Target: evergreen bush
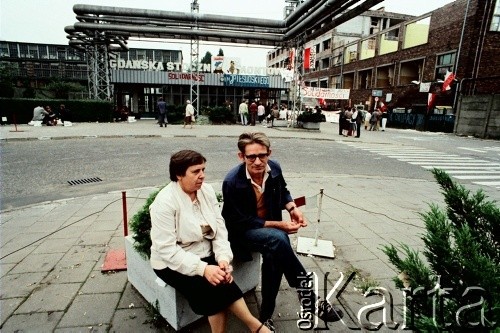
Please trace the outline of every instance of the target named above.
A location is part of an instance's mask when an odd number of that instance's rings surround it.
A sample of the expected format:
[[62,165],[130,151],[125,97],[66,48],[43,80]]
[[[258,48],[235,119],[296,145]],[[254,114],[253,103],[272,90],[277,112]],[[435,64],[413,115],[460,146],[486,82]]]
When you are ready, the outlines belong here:
[[433,174],[442,190],[447,207],[444,211],[434,204],[430,204],[430,211],[421,214],[427,230],[422,237],[425,247],[424,254],[426,261],[421,257],[420,253],[403,244],[384,246],[383,250],[393,265],[402,273],[394,279],[397,288],[406,288],[407,298],[405,313],[407,324],[410,328],[420,332],[489,332],[493,330],[499,333],[500,315],[500,210],[494,201],[487,201],[484,193],[480,190],[473,194],[462,186],[452,181],[447,173],[435,168]]
[[150,231],[152,226],[149,208],[153,202],[156,196],[160,190],[159,190],[152,193],[148,198],[143,206],[132,218],[130,223],[130,227],[133,234],[132,237],[134,241],[134,247],[140,255],[149,260],[151,253],[151,246],[152,244],[150,236]]
[[309,111],[305,111],[298,115],[297,120],[298,121],[303,123],[306,122],[326,122],[326,118],[325,115],[319,112],[314,112],[307,110]]

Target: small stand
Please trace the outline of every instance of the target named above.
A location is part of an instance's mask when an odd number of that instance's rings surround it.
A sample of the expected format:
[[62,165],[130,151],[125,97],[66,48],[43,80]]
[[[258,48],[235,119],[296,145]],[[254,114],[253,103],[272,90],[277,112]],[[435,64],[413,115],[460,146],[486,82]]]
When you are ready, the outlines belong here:
[[16,117],[14,113],[13,115],[13,120],[15,128],[15,130],[10,130],[10,132],[23,132],[25,131],[19,130],[18,131]]
[[[112,249],[107,252],[105,257],[103,265],[101,267],[101,272],[103,273],[111,271],[120,271],[127,270],[126,251],[125,249]],[[128,235],[128,222],[127,213],[126,192],[122,190],[122,204],[124,227],[124,236],[127,237]]]
[[320,193],[318,205],[317,221],[316,228],[315,238],[298,237],[297,251],[298,253],[314,255],[331,258],[335,258],[333,242],[324,240],[318,240],[319,232],[319,226],[321,214],[323,193],[323,189],[320,189]]

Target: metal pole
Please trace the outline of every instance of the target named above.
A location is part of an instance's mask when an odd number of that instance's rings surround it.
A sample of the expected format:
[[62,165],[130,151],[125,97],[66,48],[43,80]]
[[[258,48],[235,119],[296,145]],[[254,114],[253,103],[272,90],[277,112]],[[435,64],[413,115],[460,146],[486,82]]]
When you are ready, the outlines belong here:
[[123,217],[124,235],[125,237],[128,236],[128,225],[127,208],[126,195],[126,191],[122,191],[122,199]]
[[[455,72],[455,78],[458,73],[458,69],[460,56],[460,53],[462,49],[463,41],[465,32],[465,28],[467,20],[467,16],[469,11],[470,0],[467,0],[467,3],[462,26],[460,39],[459,46],[457,51],[457,55],[455,60],[455,64],[454,68]],[[455,91],[452,109],[453,107],[453,113],[456,113],[456,105],[458,96],[458,92],[459,93],[455,84]]]
[[322,187],[320,190],[320,193],[318,201],[318,207],[317,218],[316,231],[314,243],[314,246],[317,246],[319,234],[319,226],[321,214],[322,206],[322,201],[324,189]]

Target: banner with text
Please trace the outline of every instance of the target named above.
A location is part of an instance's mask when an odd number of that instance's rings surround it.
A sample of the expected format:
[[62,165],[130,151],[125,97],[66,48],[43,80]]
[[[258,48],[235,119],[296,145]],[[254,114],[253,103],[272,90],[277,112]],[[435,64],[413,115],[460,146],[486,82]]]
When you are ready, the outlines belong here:
[[268,88],[270,84],[268,76],[246,75],[224,74],[223,81],[225,86],[251,87],[254,88]]
[[317,98],[328,99],[339,99],[348,100],[350,93],[350,89],[333,89],[325,88],[309,87],[301,87],[301,97]]

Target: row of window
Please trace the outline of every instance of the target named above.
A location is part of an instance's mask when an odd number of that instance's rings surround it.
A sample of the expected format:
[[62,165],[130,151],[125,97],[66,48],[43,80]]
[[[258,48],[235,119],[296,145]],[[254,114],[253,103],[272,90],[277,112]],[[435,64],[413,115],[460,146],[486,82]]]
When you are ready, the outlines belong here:
[[142,49],[131,49],[127,52],[117,52],[120,59],[131,60],[137,60],[156,61],[165,63],[166,62],[172,62],[176,63],[181,62],[182,56],[182,51],[170,50],[164,50]]
[[[3,58],[30,59],[70,61],[86,61],[85,53],[79,51],[69,46],[61,45],[36,44],[12,42],[2,42],[0,44],[0,57]],[[120,59],[133,60],[148,60],[166,62],[180,62],[182,58],[182,51],[178,50],[163,50],[141,49],[131,49],[127,52],[117,52]]]
[[[432,80],[423,77],[423,69],[425,65],[425,59],[419,59],[408,61],[400,62],[399,65],[393,64],[350,72],[343,73],[342,78],[340,75],[331,77],[329,83],[324,79],[307,83],[312,86],[350,89],[361,89],[388,88],[398,85],[416,84],[425,81],[431,81],[438,83],[444,81],[447,72],[453,72],[456,54],[455,52],[438,55],[436,62],[434,76]],[[398,69],[399,76],[395,78],[396,69]]]
[[36,44],[9,42],[0,42],[0,56],[3,58],[17,58],[40,59],[62,60],[73,61],[85,61],[85,57],[84,53],[78,51],[68,46],[58,45]]

